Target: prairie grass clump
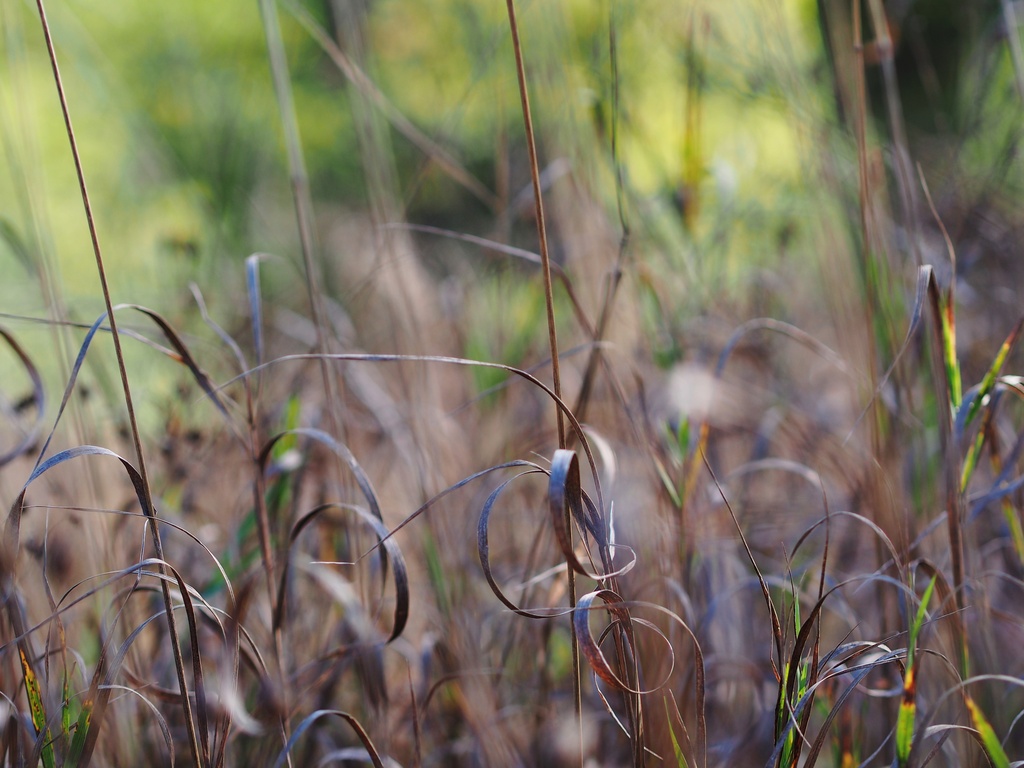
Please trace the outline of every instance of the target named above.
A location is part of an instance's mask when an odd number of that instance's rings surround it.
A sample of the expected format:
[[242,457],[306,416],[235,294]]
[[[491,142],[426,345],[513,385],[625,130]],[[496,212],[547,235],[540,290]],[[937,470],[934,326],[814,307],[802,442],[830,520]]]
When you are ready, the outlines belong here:
[[[0,214],[11,310],[1,320],[0,488],[9,504],[0,553],[0,759],[6,765],[678,765],[1012,765],[1021,755],[1022,501],[1019,265],[1014,261],[1019,125],[1024,82],[1014,10],[963,12],[954,31],[912,4],[897,18],[880,3],[669,8],[656,2],[485,6],[445,0],[429,11],[405,2],[305,4],[262,0],[231,28],[239,68],[199,29],[142,47],[122,17],[37,13],[1,0],[7,101],[47,93],[64,143],[58,164],[30,106],[1,123],[15,204]],[[123,92],[85,87],[118,67],[131,114],[110,113],[110,134],[144,135],[124,160],[97,149],[94,118]],[[43,181],[53,165],[69,179],[87,214],[70,263],[64,217],[51,216]],[[125,250],[142,241],[155,279],[135,304]],[[174,108],[144,89],[159,68],[175,70]],[[131,188],[167,185],[123,213],[109,177]],[[99,59],[92,35],[106,29],[126,45]],[[201,17],[162,8],[168,31]],[[954,61],[933,59],[952,35]]]

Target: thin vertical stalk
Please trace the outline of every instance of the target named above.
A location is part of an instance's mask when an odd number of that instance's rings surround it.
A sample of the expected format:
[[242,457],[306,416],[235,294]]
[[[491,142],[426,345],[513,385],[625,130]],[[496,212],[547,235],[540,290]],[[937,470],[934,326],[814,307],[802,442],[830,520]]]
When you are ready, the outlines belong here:
[[[506,0],[507,10],[515,60],[532,182],[544,286],[550,353],[552,364],[552,388],[556,398],[561,398],[560,372],[554,310],[552,279],[535,136],[530,105],[523,57],[514,0]],[[583,751],[581,674],[579,646],[574,622],[570,622],[572,637],[573,690],[575,711],[579,728],[581,762]],[[572,567],[567,567],[567,584],[570,603],[575,608],[577,599],[575,577]],[[562,412],[556,407],[558,442],[560,450],[566,447],[565,427]],[[571,534],[572,526],[569,509],[565,506],[566,528]]]
[[[327,403],[327,416],[330,432],[342,440],[341,428],[342,422],[336,411],[339,401],[336,383],[326,356],[330,351],[319,289],[323,282],[315,256],[317,250],[308,175],[303,155],[300,134],[277,7],[276,0],[260,0],[259,4],[270,64],[271,73],[281,121],[288,161],[289,176],[294,202],[310,310],[316,334],[316,350],[320,358],[319,364]],[[265,500],[265,486],[261,470],[257,467],[255,501],[260,531],[261,554],[266,575],[268,594],[272,610],[277,611],[278,603],[285,598],[275,590],[276,570],[270,534],[270,522]],[[284,685],[285,675],[284,641],[281,627],[275,627],[273,632],[281,695],[286,699],[283,710],[287,712],[288,688]],[[288,733],[286,718],[282,716],[280,724],[284,735]],[[292,761],[289,753],[288,764]]]
[[894,46],[886,13],[881,0],[869,0],[868,4],[875,35],[875,44],[882,72],[894,156],[895,176],[911,250],[918,267],[922,261],[918,240],[919,228],[917,217],[918,204],[912,169],[909,149],[900,101],[894,56]]
[[[158,569],[163,577],[167,575],[163,564],[164,554],[144,455],[117,323],[106,274],[97,228],[58,63],[44,6],[43,0],[37,0],[37,7],[73,158],[88,226],[100,284],[121,380],[125,405],[127,410],[138,470],[141,477],[146,513],[156,556],[161,563]],[[201,751],[192,712],[183,659],[175,619],[168,578],[159,578],[160,585],[191,751],[194,764],[201,766],[207,763],[205,750]],[[199,649],[194,647],[193,652],[199,654]]]
[[[291,86],[285,50],[275,0],[259,0],[274,87],[281,119],[296,216],[311,315],[315,327],[317,352],[321,354],[329,354],[325,315],[319,290],[323,283],[316,257],[317,246],[313,218],[313,208],[308,175],[302,151],[301,139]],[[336,414],[337,401],[335,380],[325,359],[320,367],[328,400],[328,413],[335,436],[340,438],[341,421]]]
[[[323,282],[315,256],[317,249],[308,174],[305,164],[280,23],[275,0],[259,0],[274,87],[281,119],[299,235],[311,315],[315,327],[317,352],[322,355],[329,354],[325,315],[319,290]],[[333,433],[340,439],[341,420],[336,413],[338,399],[335,381],[327,361],[322,360],[321,370],[328,402],[328,415]]]
[[[560,370],[554,313],[552,280],[545,218],[543,205],[539,166],[537,156],[535,135],[525,73],[525,68],[515,10],[514,0],[506,0],[520,93],[533,190],[545,295],[546,310],[552,366],[553,391],[557,397],[561,398]],[[556,408],[558,443],[560,448],[565,448],[565,436],[564,421],[561,411]]]

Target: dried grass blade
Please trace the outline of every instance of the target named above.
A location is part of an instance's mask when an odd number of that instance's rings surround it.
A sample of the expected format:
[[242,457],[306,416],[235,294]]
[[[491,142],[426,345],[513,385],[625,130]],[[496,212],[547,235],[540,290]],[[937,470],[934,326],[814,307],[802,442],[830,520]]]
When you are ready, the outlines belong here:
[[45,392],[40,374],[29,356],[13,336],[4,329],[0,327],[0,335],[16,355],[30,379],[32,387],[32,393],[29,400],[24,401],[35,409],[36,413],[33,423],[14,446],[0,454],[0,468],[28,451],[36,440],[43,420],[45,408]]
[[200,367],[187,347],[173,328],[160,314],[143,306],[130,304],[126,304],[121,307],[134,309],[148,317],[155,322],[178,355],[176,360],[187,367],[198,385],[211,400],[216,408],[230,421],[230,415],[217,390],[213,385],[208,376]]
[[575,520],[582,529],[592,531],[603,552],[607,547],[607,537],[603,520],[594,509],[587,515],[582,489],[578,458],[573,451],[561,449],[556,452],[551,465],[549,480],[549,509],[551,516],[551,524],[566,561],[574,571],[603,582],[607,577],[599,574],[591,574],[577,559],[569,525],[570,520]]
[[[543,278],[552,369],[553,392],[561,400],[561,385],[557,339],[549,252],[538,159],[523,56],[514,0],[506,0],[507,10],[517,73],[530,167]],[[566,447],[563,417],[560,409],[556,409],[559,449]]]
[[748,560],[751,564],[757,579],[771,619],[773,638],[778,659],[780,664],[784,658],[784,639],[779,616],[772,600],[768,584],[758,566],[738,518],[723,487],[719,481],[704,451],[701,447],[700,453],[704,466],[710,475],[718,493],[730,515],[731,520],[738,534]]
[[275,762],[273,768],[281,768],[290,758],[290,753],[301,736],[320,719],[327,717],[336,717],[347,723],[353,730],[365,748],[368,757],[375,768],[384,768],[384,764],[369,736],[355,717],[348,713],[338,710],[318,710],[305,717],[291,736]]
[[715,371],[715,376],[721,376],[730,357],[744,337],[755,331],[768,330],[787,337],[812,351],[841,371],[849,372],[845,362],[839,354],[809,333],[789,323],[772,318],[755,318],[740,325],[731,335],[719,355]]
[[[83,445],[62,451],[39,464],[26,482],[9,513],[5,530],[5,542],[10,552],[17,552],[20,536],[20,525],[28,487],[42,474],[63,463],[83,456],[94,455],[114,457],[120,462],[131,482],[145,517],[151,521],[156,521],[156,515],[146,490],[145,480],[130,462],[115,452],[99,446]],[[199,697],[202,687],[202,670],[199,660],[199,651],[194,619],[184,582],[170,566],[159,556],[151,562],[161,569],[169,568],[179,583],[188,613],[193,647],[193,673],[197,689],[197,707],[200,725],[205,725],[207,706],[204,693]],[[190,735],[194,740],[195,753],[197,764],[203,766],[208,765],[209,761],[200,759],[209,756],[208,741],[208,731],[204,728],[206,747],[201,747],[195,723],[192,719],[192,709],[184,677],[179,677],[182,705]],[[90,729],[90,736],[82,752],[87,763],[94,742],[94,729]],[[161,578],[162,592],[169,605],[170,594],[165,581]],[[176,649],[179,656],[180,649]]]
[[575,627],[581,653],[587,660],[595,674],[614,689],[638,695],[643,691],[635,690],[615,673],[593,635],[589,625],[590,612],[597,609],[593,604],[598,598],[604,602],[604,609],[610,612],[623,631],[631,654],[635,649],[635,638],[633,634],[631,616],[621,597],[612,590],[601,589],[581,596],[573,612],[573,623]]
[[525,609],[517,605],[506,596],[494,578],[490,563],[489,536],[489,524],[494,505],[507,487],[515,480],[528,475],[544,472],[541,468],[535,468],[519,474],[503,482],[489,495],[482,508],[477,529],[477,539],[478,555],[484,577],[494,594],[501,603],[518,615],[528,618],[543,619],[565,614],[570,611],[557,609],[546,609],[542,611]]
[[[173,351],[157,347],[174,361],[186,366],[196,381],[220,412],[227,417],[229,413],[222,399],[218,388],[213,385],[208,376],[198,365],[178,334],[161,315],[145,307],[129,304],[122,304],[112,308],[115,310],[131,308],[145,315],[154,321],[174,348]],[[88,328],[70,372],[52,428],[44,442],[37,459],[36,469],[43,460],[72,395],[79,374],[84,364],[87,354],[98,331],[103,329],[103,325],[110,316],[105,311]]]
[[[671,668],[661,683],[646,690],[632,687],[614,672],[600,648],[601,642],[611,630],[617,631],[617,652],[620,657],[635,660],[636,643],[633,625],[638,624],[653,630],[668,642],[660,630],[652,622],[632,617],[628,608],[635,607],[650,609],[667,617],[688,635],[694,647],[694,691],[697,727],[697,743],[695,752],[704,768],[708,765],[707,723],[705,710],[706,684],[704,655],[696,636],[688,624],[673,612],[661,605],[640,601],[624,601],[613,590],[601,589],[582,596],[573,614],[573,623],[581,640],[581,648],[596,675],[619,691],[636,698],[664,688],[671,676],[675,663],[674,652],[669,644]],[[595,610],[606,610],[613,615],[613,622],[602,634],[601,640],[595,640],[589,626],[589,613]],[[642,713],[638,705],[634,716],[642,732]],[[633,660],[631,674],[639,681],[639,670]],[[636,745],[639,751],[646,752],[639,738]],[[595,606],[594,601],[600,597],[605,606]],[[624,641],[625,648],[619,649],[619,641]]]
[[275,628],[282,627],[284,620],[284,597],[286,593],[285,587],[291,567],[291,547],[305,528],[328,510],[335,509],[349,510],[357,514],[359,518],[372,527],[390,564],[395,583],[396,603],[393,616],[392,630],[385,643],[389,643],[398,638],[404,630],[409,616],[410,594],[408,572],[402,552],[388,530],[380,520],[359,507],[332,502],[320,505],[303,515],[293,526],[289,538],[289,548],[281,578],[279,590],[280,597],[275,615],[274,624]]
[[[99,736],[110,695],[113,689],[111,683],[120,670],[127,653],[137,638],[148,625],[162,617],[162,613],[158,613],[142,621],[126,638],[111,659],[107,662],[107,644],[103,646],[89,689],[83,701],[83,706],[79,721],[79,730],[72,745],[78,752],[78,763],[85,766],[90,764]],[[141,574],[146,567],[162,565],[160,561],[152,560],[144,560],[123,571],[120,576]],[[172,766],[174,762],[173,740],[168,740]],[[129,590],[126,600],[137,591],[137,583]]]
[[257,457],[257,463],[261,472],[266,472],[273,449],[278,442],[290,436],[303,436],[323,444],[346,463],[353,475],[371,511],[378,521],[384,522],[377,495],[369,478],[351,451],[342,443],[326,432],[315,428],[299,427],[277,434],[265,443]]
[[869,411],[882,392],[910,344],[920,325],[922,319],[926,301],[932,286],[936,286],[933,269],[930,265],[923,265],[918,270],[914,303],[906,334],[902,343],[896,352],[889,367],[880,378],[871,396],[858,416],[845,441],[849,441],[853,435],[856,428]]
[[527,371],[505,364],[445,356],[425,355],[371,354],[348,353],[334,353],[330,354],[295,354],[282,356],[256,367],[221,385],[220,390],[241,378],[253,376],[266,368],[286,362],[321,359],[351,362],[376,363],[395,362],[424,362],[465,367],[480,367],[500,370],[518,376],[544,392],[552,401],[568,423],[586,456],[591,475],[595,485],[595,503],[598,509],[606,509],[600,476],[590,442],[578,420],[562,398],[555,393],[552,388]]

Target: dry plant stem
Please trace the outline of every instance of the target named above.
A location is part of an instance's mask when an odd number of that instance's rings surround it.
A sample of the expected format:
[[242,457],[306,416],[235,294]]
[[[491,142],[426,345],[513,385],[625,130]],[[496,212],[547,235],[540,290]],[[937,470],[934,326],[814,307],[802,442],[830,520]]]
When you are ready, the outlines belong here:
[[[856,134],[859,174],[860,219],[862,236],[862,257],[865,262],[864,270],[867,275],[866,262],[871,258],[872,242],[872,221],[870,205],[869,173],[867,151],[867,109],[864,67],[864,56],[860,0],[852,0],[853,10],[853,26],[857,101]],[[876,381],[878,377],[876,357],[877,353],[874,334],[868,333],[870,374],[871,381]],[[869,285],[865,285],[866,297],[867,327],[872,327],[872,317],[874,297]],[[874,438],[876,420],[872,419],[873,444],[877,454],[877,442]]]
[[[506,0],[519,85],[524,126],[531,173],[543,276],[549,340],[552,364],[552,376],[553,390],[557,396],[561,398],[560,372],[554,313],[552,280],[545,219],[543,207],[539,166],[536,149],[536,143],[526,81],[525,70],[515,11],[514,0]],[[565,446],[564,422],[560,410],[557,415],[558,444],[561,449]]]
[[[275,91],[282,122],[298,228],[310,309],[316,332],[317,352],[328,354],[327,328],[319,289],[322,279],[315,257],[316,248],[309,180],[301,148],[301,142],[278,15],[274,0],[260,0],[260,5]],[[328,415],[332,432],[338,439],[344,439],[340,431],[342,423],[336,412],[338,401],[337,388],[328,363],[325,359],[320,367],[328,400]]]
[[[515,59],[532,181],[545,295],[545,299],[552,366],[552,388],[556,397],[561,399],[560,371],[554,312],[552,280],[545,221],[542,199],[539,167],[523,57],[515,8],[514,0],[506,0],[509,23]],[[582,705],[580,654],[574,622],[570,622],[572,638],[573,689],[575,711],[579,729],[581,762],[583,758]],[[574,572],[571,567],[567,569],[567,585],[570,604],[575,607],[577,598]],[[556,409],[558,441],[559,449],[566,447],[564,420],[561,411]],[[569,509],[565,507],[566,529],[572,531]]]
[[[853,40],[855,55],[856,105],[856,122],[855,126],[859,171],[859,200],[862,240],[861,252],[864,298],[863,305],[865,328],[874,329],[880,308],[878,280],[871,266],[871,260],[875,258],[876,241],[880,252],[882,246],[875,230],[876,222],[873,209],[867,134],[868,108],[866,92],[863,32],[863,22],[861,14],[861,0],[852,0]],[[869,436],[872,455],[881,466],[883,451],[883,439],[880,421],[885,415],[879,399],[873,398],[870,404]],[[879,381],[879,342],[874,331],[866,333],[868,347],[867,352],[870,381]],[[877,481],[868,477],[865,489],[869,495],[879,499]],[[901,532],[899,538],[903,548],[909,537]],[[877,519],[882,523],[882,508],[878,509]],[[890,533],[895,533],[889,524]]]
[[[77,143],[43,2],[37,0],[37,7],[51,65],[75,167],[95,258],[98,275],[118,365],[139,473],[141,477],[152,539],[156,556],[161,563],[158,570],[163,577],[159,579],[184,714],[193,761],[197,765],[204,765],[193,718],[184,664],[175,621],[168,577],[163,564],[164,556],[143,450],[115,314],[106,276],[99,239]],[[94,727],[99,728],[103,723],[96,723]],[[193,652],[198,654],[199,649],[194,647]]]
[[921,266],[921,256],[918,241],[917,202],[910,157],[900,102],[894,57],[894,45],[890,34],[887,16],[880,0],[868,0],[882,70],[887,109],[895,159],[895,174],[911,248],[917,266]]
[[[259,0],[275,93],[281,118],[299,234],[310,310],[316,334],[316,349],[322,355],[329,353],[326,326],[318,288],[322,283],[318,266],[314,258],[315,240],[310,191],[289,77],[286,57],[275,0]],[[256,485],[256,506],[259,519],[261,550],[267,578],[267,587],[272,610],[283,597],[275,593],[275,566],[269,533],[270,527],[264,496],[263,479],[259,478]],[[322,356],[319,365],[323,382],[329,429],[336,438],[343,440],[342,421],[336,411],[340,401],[335,379],[327,359]],[[274,630],[274,638],[282,696],[287,697],[287,689],[284,683],[284,652],[282,632],[279,627]],[[282,717],[282,725],[287,735],[287,725]],[[338,480],[344,488],[344,478]]]

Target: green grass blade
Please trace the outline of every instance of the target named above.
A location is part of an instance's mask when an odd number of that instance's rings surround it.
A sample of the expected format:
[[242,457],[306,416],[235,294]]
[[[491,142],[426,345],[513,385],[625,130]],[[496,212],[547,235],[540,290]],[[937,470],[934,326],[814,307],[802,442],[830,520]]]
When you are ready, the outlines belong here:
[[948,385],[948,394],[950,401],[950,407],[954,410],[959,407],[962,401],[962,382],[956,348],[955,321],[954,308],[946,301],[940,314],[941,318],[941,332],[943,352],[943,359]]
[[1010,531],[1015,553],[1016,553],[1019,561],[1024,562],[1024,528],[1013,504],[1009,499],[1004,498],[1002,505],[1004,516]]
[[910,628],[909,633],[907,657],[907,664],[909,668],[915,665],[916,642],[922,625],[927,614],[927,607],[929,603],[936,584],[936,577],[933,576],[921,599],[915,618]]
[[967,695],[966,703],[973,725],[978,732],[984,749],[994,768],[1010,768],[1010,762],[1002,747],[999,739],[991,726],[971,697]]
[[666,713],[666,717],[670,739],[672,746],[676,764],[678,768],[689,768],[682,749],[679,744],[672,724],[672,720],[667,698],[664,702]]
[[[964,461],[960,479],[960,485],[961,491],[965,491],[970,480],[977,466],[985,440],[984,433],[979,433],[976,437]],[[978,402],[980,398],[975,398],[974,403]]]
[[933,576],[922,597],[914,619],[909,629],[907,652],[907,670],[904,682],[904,689],[897,717],[896,732],[896,743],[897,765],[902,768],[908,764],[913,741],[916,716],[916,677],[917,667],[916,646],[921,628],[927,615],[927,610],[936,582],[937,577]]
[[70,700],[69,679],[66,669],[63,676],[62,695],[62,734],[66,740],[70,734],[71,724],[71,713]]
[[1001,369],[1010,352],[1019,338],[1024,324],[1024,318],[1021,318],[1015,325],[1003,343],[992,364],[981,382],[978,393],[971,403],[965,422],[965,426],[971,422],[983,405],[985,398],[992,390]]
[[897,717],[896,732],[896,745],[897,763],[899,768],[903,768],[908,765],[913,738],[916,715],[916,684],[914,667],[909,667],[906,673],[903,694]]
[[83,753],[89,732],[94,706],[92,701],[87,700],[83,703],[82,708],[77,721],[77,725],[71,740],[66,763],[67,768],[76,768],[80,760]]
[[675,483],[669,475],[662,462],[655,457],[654,462],[655,469],[674,507],[678,509],[682,507],[683,499],[676,487]]
[[55,759],[51,736],[46,726],[47,720],[40,684],[33,668],[24,650],[19,647],[19,653],[24,676],[25,687],[32,721],[37,736],[46,731],[45,742],[42,748],[42,759],[44,768],[55,768]]

